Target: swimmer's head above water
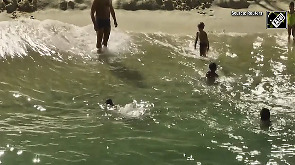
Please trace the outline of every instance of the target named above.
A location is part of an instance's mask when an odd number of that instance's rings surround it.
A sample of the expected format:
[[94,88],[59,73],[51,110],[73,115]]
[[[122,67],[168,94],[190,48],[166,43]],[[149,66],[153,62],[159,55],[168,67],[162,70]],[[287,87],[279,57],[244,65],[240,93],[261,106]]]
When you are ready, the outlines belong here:
[[261,121],[270,121],[270,110],[266,108],[264,108],[260,111],[260,115]]
[[209,65],[209,69],[214,72],[217,70],[217,66],[216,63],[210,63]]
[[260,119],[261,117],[260,128],[263,129],[267,129],[265,130],[269,129],[270,125],[271,127],[270,114],[270,110],[266,108],[262,108],[262,110],[260,112]]
[[114,106],[112,99],[107,99],[105,103],[106,103],[106,105]]
[[219,77],[217,73],[216,74],[217,67],[216,63],[210,63],[209,66],[209,70],[206,74],[207,81],[208,85],[212,85],[216,82],[214,81]]
[[201,21],[198,25],[198,29],[201,30],[203,30],[205,26],[206,25],[202,22]]

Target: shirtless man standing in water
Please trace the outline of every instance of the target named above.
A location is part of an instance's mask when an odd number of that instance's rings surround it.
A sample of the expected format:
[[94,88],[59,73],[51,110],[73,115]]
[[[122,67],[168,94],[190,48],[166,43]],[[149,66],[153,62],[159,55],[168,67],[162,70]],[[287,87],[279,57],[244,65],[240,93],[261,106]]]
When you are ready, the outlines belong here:
[[[96,46],[98,50],[98,52],[101,52],[102,44],[106,47],[107,47],[107,45],[111,29],[110,18],[110,14],[112,15],[114,22],[115,27],[119,26],[118,25],[117,23],[114,9],[112,5],[112,0],[94,0],[91,9],[91,18],[94,25],[94,30],[96,31],[97,35],[97,42]],[[103,38],[103,42],[102,40]]]

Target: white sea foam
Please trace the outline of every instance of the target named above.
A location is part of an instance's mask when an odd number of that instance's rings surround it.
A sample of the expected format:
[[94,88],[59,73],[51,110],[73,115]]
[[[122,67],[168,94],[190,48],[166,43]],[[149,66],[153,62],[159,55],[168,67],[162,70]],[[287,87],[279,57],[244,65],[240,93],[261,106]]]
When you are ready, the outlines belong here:
[[151,108],[154,107],[154,104],[144,101],[137,102],[136,100],[133,100],[133,102],[125,105],[124,107],[120,107],[118,110],[118,114],[119,113],[125,117],[130,118],[138,118],[143,116],[148,113]]
[[[41,55],[49,56],[58,52],[66,52],[84,57],[90,57],[91,52],[96,46],[96,34],[91,25],[83,27],[79,27],[74,25],[61,22],[53,20],[46,20],[42,21],[29,19],[19,19],[21,20],[10,21],[6,21],[0,22],[1,33],[0,34],[0,56],[4,58],[8,56],[15,57],[20,57],[28,55],[28,51],[32,50],[39,53]],[[119,53],[129,49],[130,37],[126,34],[117,29],[112,30],[111,35],[109,42],[109,50],[115,53]]]
[[220,37],[225,36],[223,35],[234,37],[243,37],[249,34],[245,33],[241,33],[235,32],[214,32],[214,34]]
[[129,103],[123,106],[118,105],[112,106],[106,105],[108,106],[102,105],[104,104],[99,104],[99,106],[101,109],[105,109],[109,111],[112,111],[119,114],[124,117],[129,118],[139,118],[144,116],[148,114],[150,110],[150,109],[154,107],[154,104],[147,101],[142,101],[138,102],[135,100],[134,99],[132,103]]
[[217,52],[212,46],[210,47],[208,52],[207,53],[207,57],[205,58],[200,56],[199,45],[197,45],[197,49],[194,49],[194,39],[191,39],[188,44],[187,47],[184,47],[185,52],[184,50],[182,54],[183,55],[189,57],[195,58],[202,59],[210,61],[212,61],[216,60],[219,56],[218,50]]

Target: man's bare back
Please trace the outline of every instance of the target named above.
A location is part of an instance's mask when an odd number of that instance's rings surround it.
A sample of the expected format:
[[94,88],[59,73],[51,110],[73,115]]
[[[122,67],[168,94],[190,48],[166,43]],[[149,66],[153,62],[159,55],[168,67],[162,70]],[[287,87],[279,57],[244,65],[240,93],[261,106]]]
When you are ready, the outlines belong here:
[[109,0],[94,0],[93,4],[94,10],[95,8],[96,17],[98,18],[107,19],[105,18],[110,18],[110,11],[111,1]]
[[207,34],[205,31],[202,31],[198,32],[199,34],[200,43],[206,43],[207,44],[208,43],[208,39]]

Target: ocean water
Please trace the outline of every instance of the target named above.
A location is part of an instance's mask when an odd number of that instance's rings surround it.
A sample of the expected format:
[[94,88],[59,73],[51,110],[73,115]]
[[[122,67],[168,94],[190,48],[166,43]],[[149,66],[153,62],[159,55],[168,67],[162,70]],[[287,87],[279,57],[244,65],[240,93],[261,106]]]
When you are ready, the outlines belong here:
[[[33,164],[57,164],[64,165],[83,164],[87,165],[98,164],[162,164],[227,164],[295,164],[295,124],[294,120],[295,92],[295,51],[293,42],[288,43],[286,32],[270,34],[242,34],[230,33],[208,34],[211,47],[207,58],[200,58],[198,50],[193,49],[194,36],[174,35],[162,33],[139,33],[122,31],[118,28],[112,31],[109,47],[101,56],[95,52],[95,34],[92,26],[80,27],[52,20],[40,21],[36,20],[23,19],[0,23],[0,60],[0,164],[10,165]],[[210,62],[217,62],[219,78],[217,85],[207,85],[204,77]],[[259,111],[264,107],[270,108],[272,125],[268,128],[260,128]],[[103,104],[107,98],[112,98],[118,109],[109,109]]]

